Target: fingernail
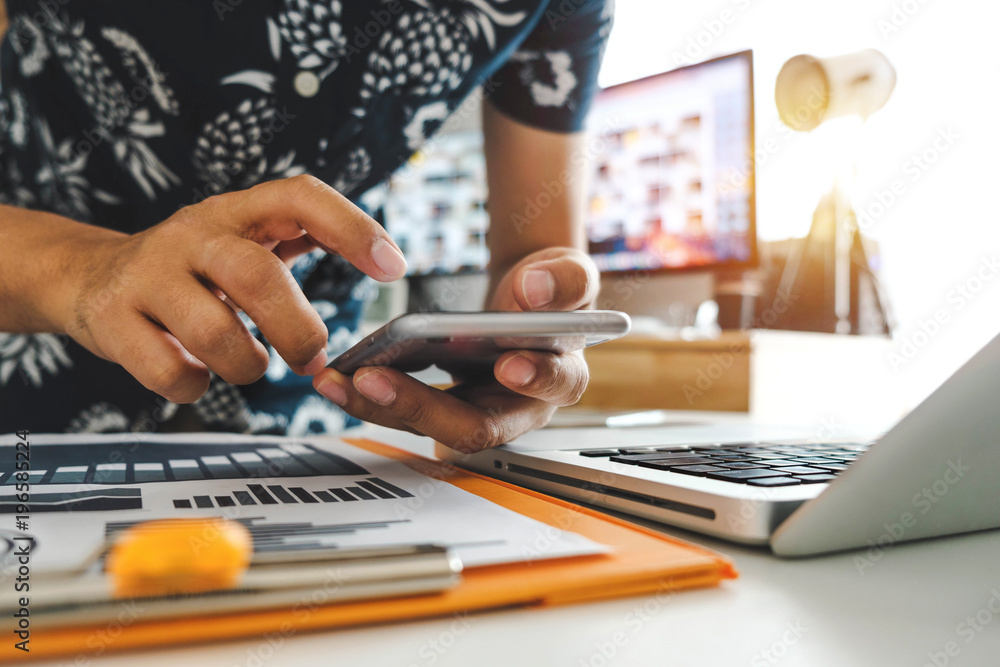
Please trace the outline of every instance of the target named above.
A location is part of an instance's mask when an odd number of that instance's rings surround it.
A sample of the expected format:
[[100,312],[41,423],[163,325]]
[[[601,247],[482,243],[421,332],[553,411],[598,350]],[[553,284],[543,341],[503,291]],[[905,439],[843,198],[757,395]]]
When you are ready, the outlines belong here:
[[512,384],[520,386],[528,384],[535,376],[536,372],[535,366],[524,355],[518,354],[507,360],[500,368],[500,373],[502,377]]
[[319,354],[303,368],[303,374],[306,375],[311,376],[315,375],[325,368],[327,363],[327,354],[325,350],[321,350]]
[[405,273],[406,269],[406,261],[402,254],[385,239],[380,237],[376,241],[372,249],[372,259],[385,276],[387,280],[395,280],[402,277]]
[[347,402],[347,395],[345,390],[337,381],[330,378],[325,378],[319,382],[316,388],[318,392],[332,402],[340,406],[345,406]]
[[372,370],[359,377],[355,376],[354,383],[358,391],[371,400],[382,405],[387,405],[395,399],[396,395],[395,391],[392,385],[384,375],[379,371]]
[[555,280],[549,271],[535,269],[526,271],[522,278],[522,291],[529,306],[534,309],[542,308],[550,303],[554,299]]

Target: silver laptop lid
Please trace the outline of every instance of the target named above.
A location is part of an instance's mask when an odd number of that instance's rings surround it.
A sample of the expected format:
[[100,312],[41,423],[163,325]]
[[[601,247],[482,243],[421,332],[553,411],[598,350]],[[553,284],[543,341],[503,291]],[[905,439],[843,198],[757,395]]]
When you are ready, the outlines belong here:
[[778,528],[771,541],[775,554],[795,556],[866,547],[867,551],[859,552],[859,569],[875,562],[900,541],[1000,527],[1000,335],[985,346],[941,386],[872,447],[860,461],[843,472],[819,497],[804,504]]

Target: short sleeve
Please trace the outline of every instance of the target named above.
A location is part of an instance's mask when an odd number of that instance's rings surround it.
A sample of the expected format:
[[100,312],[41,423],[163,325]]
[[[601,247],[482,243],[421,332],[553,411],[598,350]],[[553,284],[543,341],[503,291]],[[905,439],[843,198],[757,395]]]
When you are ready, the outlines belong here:
[[491,103],[516,120],[543,129],[559,132],[575,132],[582,129],[589,106],[597,87],[597,78],[604,50],[613,21],[614,0],[550,0],[538,23],[525,40],[493,77],[489,86]]

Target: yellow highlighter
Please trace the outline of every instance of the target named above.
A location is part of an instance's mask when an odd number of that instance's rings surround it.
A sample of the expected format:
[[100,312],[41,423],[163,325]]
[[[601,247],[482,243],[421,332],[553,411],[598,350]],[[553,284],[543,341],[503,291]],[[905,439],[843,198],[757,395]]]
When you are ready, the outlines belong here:
[[[124,600],[139,600],[142,620],[224,613],[304,604],[319,605],[359,599],[396,597],[437,593],[459,584],[463,563],[445,547],[428,544],[400,544],[369,547],[320,547],[255,553],[250,531],[241,523],[220,518],[154,519],[125,529],[96,551],[82,568],[64,572],[49,572],[32,585],[32,620],[36,627],[110,621],[121,614]],[[5,613],[5,601],[0,598],[0,614]]]
[[114,597],[142,597],[196,593],[234,588],[240,583],[253,558],[253,541],[249,530],[242,524],[230,520],[208,518],[204,519],[168,519],[145,522],[129,528],[114,542],[108,553],[105,570],[114,583],[113,592]]

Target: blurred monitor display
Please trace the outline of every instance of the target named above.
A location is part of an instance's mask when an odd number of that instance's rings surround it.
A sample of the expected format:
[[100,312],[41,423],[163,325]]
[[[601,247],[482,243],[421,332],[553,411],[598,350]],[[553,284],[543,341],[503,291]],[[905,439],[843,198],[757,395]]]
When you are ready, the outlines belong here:
[[386,229],[399,246],[407,259],[409,275],[433,275],[485,271],[489,256],[486,244],[486,233],[489,222],[486,206],[487,191],[482,135],[476,130],[437,135],[389,180],[389,190],[385,205]]
[[599,93],[588,120],[592,174],[587,215],[589,250],[601,271],[681,269],[747,264],[756,262],[756,237],[754,219],[752,65],[749,51],[607,88]]
[[[588,183],[587,228],[590,252],[601,271],[680,270],[750,264],[756,262],[756,239],[754,219],[752,61],[748,51],[607,88],[598,93],[588,119],[587,160],[592,170]],[[482,136],[478,129],[437,135],[390,179],[385,208],[386,228],[407,257],[409,276],[440,275],[485,271],[489,258],[485,237],[489,224]]]

